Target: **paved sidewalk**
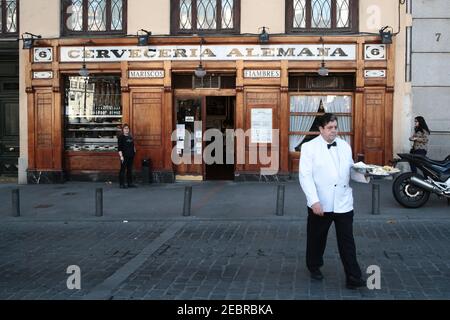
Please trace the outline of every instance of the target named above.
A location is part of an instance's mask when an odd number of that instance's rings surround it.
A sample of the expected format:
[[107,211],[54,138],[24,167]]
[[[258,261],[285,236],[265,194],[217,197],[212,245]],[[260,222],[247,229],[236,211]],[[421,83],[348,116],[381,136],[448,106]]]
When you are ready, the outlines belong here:
[[[185,183],[147,185],[134,189],[119,189],[117,185],[101,183],[79,183],[72,182],[59,185],[29,185],[19,186],[21,198],[21,219],[62,220],[95,219],[95,188],[104,188],[104,216],[99,220],[144,220],[178,218],[182,216]],[[238,183],[224,181],[212,182],[193,183],[192,209],[191,215],[200,218],[239,219],[274,218],[276,210],[277,183],[256,182]],[[371,185],[353,183],[355,202],[355,219],[421,219],[425,217],[435,219],[450,219],[450,209],[446,201],[433,195],[424,207],[417,209],[407,209],[400,206],[393,197],[391,190],[392,181],[380,181],[380,215],[371,215],[372,200]],[[297,181],[286,182],[285,207],[285,218],[304,219],[306,215],[306,199]],[[0,219],[16,220],[19,218],[11,218],[11,190],[18,185],[4,184],[0,186]]]
[[[305,266],[306,224],[305,198],[297,182],[286,183],[285,216],[275,216],[277,183],[259,183],[207,182],[193,184],[192,217],[183,217],[182,212],[185,183],[144,186],[134,189],[121,190],[114,185],[95,183],[68,183],[61,185],[33,185],[21,186],[21,217],[11,217],[11,190],[18,186],[10,184],[0,184],[0,299],[290,299],[450,299],[450,208],[445,200],[434,197],[422,208],[413,210],[400,207],[391,196],[391,181],[381,181],[381,215],[371,215],[371,185],[354,184],[355,212],[354,231],[359,261],[364,273],[369,265],[378,265],[381,270],[381,290],[346,290],[344,275],[337,248],[334,228],[330,232],[323,270],[325,278],[322,282],[311,280]],[[66,270],[72,264],[81,268],[81,290],[68,290],[66,283],[68,276]],[[94,217],[94,192],[97,187],[104,187],[104,217]]]
[[[323,270],[325,281],[319,282],[310,279],[304,263],[306,236],[305,221],[239,221],[197,220],[189,218],[181,222],[49,222],[31,223],[3,222],[0,227],[0,299],[233,299],[450,299],[450,221],[400,221],[393,223],[382,221],[355,221],[355,235],[358,259],[364,272],[370,264],[381,268],[381,290],[346,290],[343,269],[340,262],[333,227],[330,232]],[[67,277],[66,270],[70,264],[81,267],[81,290],[69,290],[66,286]]]

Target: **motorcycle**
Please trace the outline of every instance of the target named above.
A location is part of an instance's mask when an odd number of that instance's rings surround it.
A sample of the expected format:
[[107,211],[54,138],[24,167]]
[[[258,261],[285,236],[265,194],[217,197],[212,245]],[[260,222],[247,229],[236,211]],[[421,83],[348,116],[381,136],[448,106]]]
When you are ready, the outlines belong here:
[[438,161],[430,159],[422,155],[404,154],[397,154],[401,158],[395,161],[395,165],[399,162],[407,162],[414,165],[423,172],[423,175],[411,172],[406,172],[399,175],[394,181],[392,190],[394,197],[398,203],[407,208],[418,208],[424,205],[428,200],[431,193],[436,194],[441,197],[450,199],[450,155],[446,157],[443,161]]

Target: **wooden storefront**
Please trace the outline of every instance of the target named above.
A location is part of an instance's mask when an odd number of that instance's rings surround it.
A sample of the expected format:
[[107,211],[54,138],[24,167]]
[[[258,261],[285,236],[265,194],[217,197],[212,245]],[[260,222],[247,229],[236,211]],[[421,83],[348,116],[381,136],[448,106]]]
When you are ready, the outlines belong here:
[[[288,177],[297,172],[300,153],[289,147],[289,137],[293,134],[290,122],[292,111],[290,106],[292,97],[298,95],[309,95],[344,94],[351,97],[351,141],[355,160],[362,155],[367,163],[387,164],[392,157],[392,125],[394,82],[394,45],[379,46],[379,37],[332,36],[323,38],[324,46],[320,37],[272,36],[269,45],[311,45],[320,48],[342,45],[354,48],[356,58],[344,60],[325,60],[331,76],[338,77],[342,74],[353,78],[352,87],[338,92],[333,89],[313,90],[295,88],[288,82],[294,77],[317,75],[322,58],[318,56],[306,59],[271,56],[273,52],[261,59],[256,58],[246,59],[245,54],[254,55],[252,51],[244,51],[244,56],[235,55],[226,60],[216,59],[210,56],[204,59],[203,64],[207,72],[233,78],[232,87],[198,88],[176,87],[174,82],[178,75],[192,75],[199,63],[198,59],[171,59],[167,57],[168,52],[160,51],[161,59],[155,58],[139,61],[119,59],[124,51],[115,51],[116,59],[95,61],[96,57],[104,58],[108,56],[105,48],[136,47],[136,38],[119,38],[91,39],[87,45],[87,39],[60,39],[35,41],[35,49],[25,51],[29,62],[26,66],[26,89],[28,105],[28,180],[32,183],[63,181],[67,178],[97,180],[116,177],[119,166],[117,152],[113,150],[68,149],[65,145],[67,137],[67,88],[70,77],[77,77],[83,63],[77,54],[75,61],[67,61],[62,58],[70,48],[101,48],[103,52],[97,51],[85,61],[90,75],[100,76],[105,75],[117,77],[117,89],[106,89],[120,97],[121,115],[110,124],[128,123],[135,138],[137,151],[134,167],[139,174],[143,159],[151,159],[155,179],[162,182],[173,182],[176,175],[196,175],[205,177],[205,165],[173,165],[171,156],[175,143],[171,138],[176,126],[176,104],[178,99],[192,98],[200,101],[203,124],[208,97],[231,97],[233,128],[247,130],[251,127],[251,109],[267,108],[272,110],[273,129],[280,129],[280,147],[271,151],[279,153],[279,164],[278,177]],[[206,37],[206,45],[230,48],[234,46],[259,46],[257,37]],[[149,47],[163,48],[167,46],[199,46],[200,38],[155,37],[150,40]],[[234,175],[238,181],[259,174],[260,164],[234,164]],[[274,77],[245,77],[245,70],[277,70],[280,74]],[[132,77],[130,71],[159,71],[159,77]],[[247,142],[245,149],[246,155],[255,146]],[[81,125],[75,122],[72,131],[80,130]],[[86,81],[84,96],[88,85]]]

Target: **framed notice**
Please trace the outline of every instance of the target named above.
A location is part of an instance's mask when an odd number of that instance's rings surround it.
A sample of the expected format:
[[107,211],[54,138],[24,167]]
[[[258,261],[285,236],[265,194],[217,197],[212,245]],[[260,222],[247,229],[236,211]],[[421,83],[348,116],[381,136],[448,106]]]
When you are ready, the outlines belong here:
[[184,140],[185,136],[185,125],[183,124],[177,124],[177,139],[180,140]]
[[253,108],[251,111],[251,143],[272,143],[272,108]]

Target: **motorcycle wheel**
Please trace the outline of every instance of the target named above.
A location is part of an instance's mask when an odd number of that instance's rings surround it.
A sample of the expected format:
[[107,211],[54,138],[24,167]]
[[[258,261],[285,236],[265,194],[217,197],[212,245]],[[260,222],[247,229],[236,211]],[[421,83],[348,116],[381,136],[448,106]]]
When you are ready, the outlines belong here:
[[419,187],[411,183],[411,177],[416,176],[422,177],[418,175],[411,172],[407,172],[400,175],[396,178],[393,184],[393,189],[392,189],[394,197],[398,203],[407,208],[418,208],[424,205],[428,201],[430,194],[430,192]]

